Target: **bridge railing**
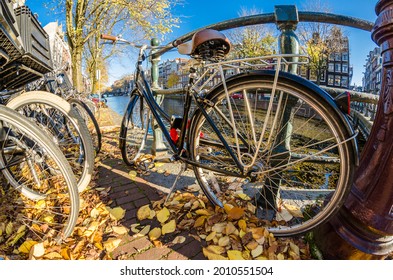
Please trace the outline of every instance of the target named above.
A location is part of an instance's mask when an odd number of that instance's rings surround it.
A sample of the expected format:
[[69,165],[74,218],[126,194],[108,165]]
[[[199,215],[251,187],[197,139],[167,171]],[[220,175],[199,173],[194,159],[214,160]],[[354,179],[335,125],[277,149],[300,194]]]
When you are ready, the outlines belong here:
[[[289,35],[283,34],[288,30],[295,31],[296,27],[299,22],[315,22],[340,25],[362,30],[370,33],[375,23],[349,16],[318,12],[298,11],[296,6],[281,5],[275,7],[275,12],[241,17],[224,21],[203,27],[188,33],[178,38],[176,41],[186,42],[190,40],[195,33],[206,28],[222,31],[245,26],[264,24],[276,24],[277,28],[281,30],[280,37]],[[351,96],[352,117],[355,126],[357,126],[366,140],[370,132],[376,109],[376,105],[378,102],[378,95],[369,94],[345,89],[320,86],[326,91],[334,97],[335,96],[345,91],[349,91]],[[184,89],[160,89],[158,85],[159,78],[158,63],[160,60],[160,56],[174,48],[172,41],[152,55],[152,84],[155,92],[161,100],[167,95],[184,93]],[[160,132],[156,131],[154,139],[159,138],[155,143],[157,147],[153,148],[154,151],[165,147],[161,142]],[[285,49],[285,53],[297,52],[296,48],[284,46],[281,50]],[[157,39],[153,39],[151,44],[158,45]]]

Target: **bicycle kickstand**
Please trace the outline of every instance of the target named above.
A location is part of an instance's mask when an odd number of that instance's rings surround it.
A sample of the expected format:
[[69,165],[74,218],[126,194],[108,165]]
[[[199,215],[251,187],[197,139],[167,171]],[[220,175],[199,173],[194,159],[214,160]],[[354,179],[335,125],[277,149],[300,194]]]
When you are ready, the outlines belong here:
[[174,191],[176,186],[176,184],[181,175],[183,174],[186,169],[187,171],[187,163],[183,162],[181,168],[180,172],[178,173],[177,177],[176,177],[174,182],[170,189],[170,190],[164,203],[165,204],[167,203],[171,195]]

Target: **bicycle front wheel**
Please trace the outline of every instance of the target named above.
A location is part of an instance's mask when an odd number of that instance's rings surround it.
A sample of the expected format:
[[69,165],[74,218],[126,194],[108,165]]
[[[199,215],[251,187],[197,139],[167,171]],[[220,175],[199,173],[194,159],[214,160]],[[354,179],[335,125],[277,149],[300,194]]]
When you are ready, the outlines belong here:
[[0,214],[0,227],[9,226],[9,231],[0,237],[4,241],[3,237],[7,236],[8,241],[0,245],[0,251],[12,250],[13,246],[6,246],[13,243],[21,244],[23,240],[29,240],[42,241],[46,239],[61,241],[71,235],[77,220],[79,211],[79,200],[77,183],[69,164],[59,148],[41,131],[37,125],[9,108],[0,105]]
[[130,100],[123,118],[120,131],[119,140],[119,148],[120,148],[123,160],[126,164],[131,166],[135,164],[135,162],[143,153],[149,131],[150,115],[150,111],[146,103],[143,98],[139,95],[137,91],[133,91],[131,95]]
[[252,74],[231,80],[227,83],[228,95],[222,86],[217,88],[208,96],[215,106],[206,107],[208,118],[199,109],[195,114],[190,131],[190,148],[191,158],[206,167],[193,167],[197,180],[206,195],[212,203],[223,206],[222,201],[230,201],[226,195],[237,195],[247,199],[241,207],[254,211],[255,216],[247,218],[252,222],[265,225],[269,231],[278,236],[287,236],[301,234],[328,220],[339,209],[349,191],[354,169],[354,152],[350,139],[351,133],[344,124],[343,119],[328,100],[317,94],[313,90],[290,79],[280,77],[274,86],[274,74]]
[[76,110],[67,101],[60,97],[48,92],[38,91],[34,91],[21,94],[13,98],[7,103],[7,107],[11,108],[26,116],[30,119],[35,121],[51,138],[61,149],[69,162],[78,182],[78,188],[80,192],[86,189],[91,180],[94,168],[94,151],[93,142],[85,122]]

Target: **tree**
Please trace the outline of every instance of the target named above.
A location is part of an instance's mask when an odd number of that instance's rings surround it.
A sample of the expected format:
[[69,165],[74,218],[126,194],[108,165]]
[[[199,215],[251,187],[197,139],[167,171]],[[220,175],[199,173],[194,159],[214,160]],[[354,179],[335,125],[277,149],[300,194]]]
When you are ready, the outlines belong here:
[[[248,26],[235,29],[228,34],[228,38],[230,39],[233,48],[232,53],[233,58],[242,58],[262,56],[276,53],[277,44],[277,40],[273,33],[269,28],[264,25],[256,25],[252,26]],[[244,8],[243,7],[239,13],[240,17],[258,14],[261,12],[254,8],[249,10]]]
[[[330,24],[315,22],[310,23],[303,23],[298,25],[298,35],[302,46],[306,46],[304,50],[309,57],[309,62],[308,69],[315,76],[317,85],[319,84],[323,75],[326,70],[329,57],[333,54],[342,52],[344,46],[342,29],[334,25]],[[306,9],[318,12],[330,12],[330,8],[326,6],[326,2],[318,0],[314,0],[305,4]]]
[[67,37],[71,52],[74,84],[79,91],[82,87],[82,66],[84,50],[90,39],[95,41],[89,61],[93,63],[92,70],[97,67],[95,61],[100,57],[105,60],[107,57],[102,56],[102,50],[96,44],[101,33],[108,31],[108,25],[111,30],[122,30],[126,29],[139,31],[138,33],[146,37],[159,34],[164,34],[170,31],[173,26],[178,22],[178,19],[172,16],[171,9],[177,0],[116,0],[60,0],[52,2],[52,7],[60,11],[65,10],[66,31]]
[[179,83],[180,79],[179,75],[177,73],[173,72],[168,76],[167,85],[168,88],[172,88],[174,87]]

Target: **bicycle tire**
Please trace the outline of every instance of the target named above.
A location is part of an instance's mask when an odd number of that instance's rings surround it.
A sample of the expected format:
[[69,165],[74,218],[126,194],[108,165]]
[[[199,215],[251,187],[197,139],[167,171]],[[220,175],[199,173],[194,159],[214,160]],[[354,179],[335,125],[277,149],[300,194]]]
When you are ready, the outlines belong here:
[[137,91],[133,91],[131,94],[129,103],[128,104],[122,120],[119,136],[119,146],[123,160],[127,165],[131,166],[135,165],[136,160],[141,156],[146,143],[147,137],[149,132],[150,116],[149,110],[145,101],[144,103],[142,98]]
[[100,128],[98,123],[94,115],[87,105],[82,101],[78,99],[74,98],[72,98],[67,100],[68,102],[72,104],[75,109],[79,112],[81,116],[85,121],[90,133],[91,137],[93,141],[94,148],[96,155],[100,152],[102,144],[102,136]]
[[[229,151],[224,148],[224,142],[217,137],[201,110],[196,110],[190,129],[189,146],[191,159],[219,170],[232,171],[232,177],[195,166],[193,167],[196,178],[204,193],[213,204],[223,206],[218,193],[225,195],[230,188],[232,193],[240,192],[250,198],[243,207],[253,203],[258,223],[265,225],[270,232],[277,236],[289,236],[302,234],[325,222],[339,210],[349,192],[354,170],[355,155],[352,141],[348,140],[353,135],[332,101],[317,93],[310,87],[301,84],[289,74],[278,77],[276,89],[273,95],[274,71],[265,71],[257,73],[243,74],[227,81],[228,99],[223,84],[214,89],[207,97],[215,106],[204,105],[208,113],[228,144]],[[244,173],[230,155],[229,150],[238,157],[248,171]],[[243,92],[243,99],[232,99],[231,94]],[[253,163],[253,156],[257,150],[259,155]],[[232,122],[235,122],[236,134],[233,130]],[[261,138],[261,145],[257,146]],[[233,112],[231,117],[230,106]]]
[[[14,97],[8,101],[7,106],[27,116],[35,121],[54,138],[63,151],[70,164],[77,179],[79,192],[84,191],[90,183],[94,169],[94,150],[92,138],[85,122],[76,110],[72,106],[72,105],[62,98],[51,93],[42,91],[33,91],[24,93]],[[52,120],[52,115],[56,116],[59,120]],[[50,110],[50,114],[45,111]],[[44,107],[43,110],[40,106]]]
[[[0,182],[0,207],[4,215],[0,215],[0,224],[11,222],[16,229],[24,225],[27,233],[23,235],[22,240],[30,239],[39,240],[50,238],[57,241],[61,241],[71,235],[77,221],[79,210],[79,198],[76,179],[67,160],[60,150],[35,123],[6,106],[0,105],[0,173],[6,180]],[[12,187],[7,189],[5,181]]]

